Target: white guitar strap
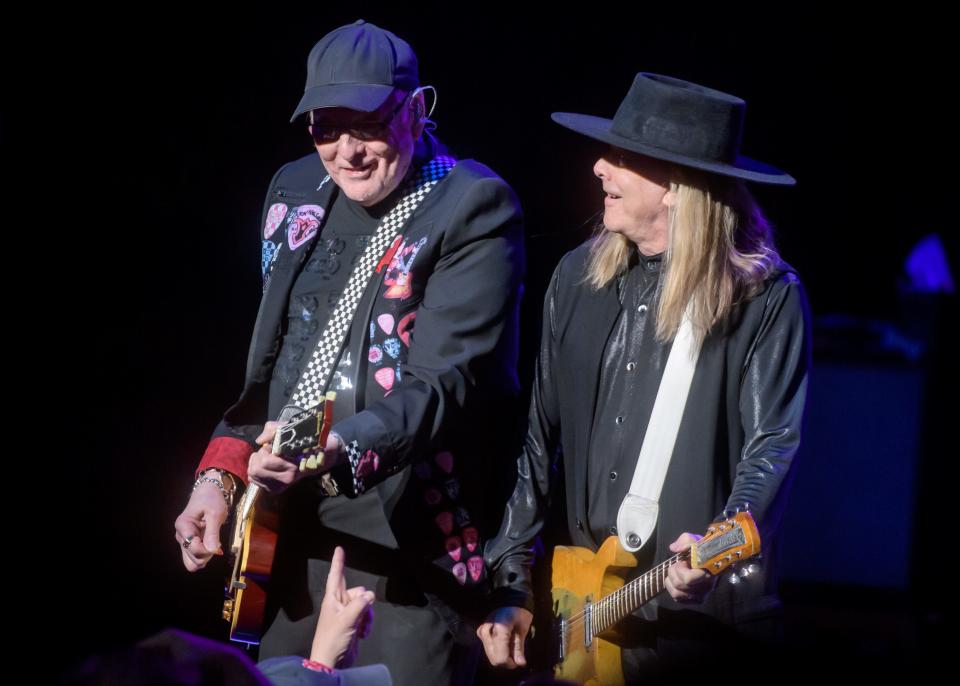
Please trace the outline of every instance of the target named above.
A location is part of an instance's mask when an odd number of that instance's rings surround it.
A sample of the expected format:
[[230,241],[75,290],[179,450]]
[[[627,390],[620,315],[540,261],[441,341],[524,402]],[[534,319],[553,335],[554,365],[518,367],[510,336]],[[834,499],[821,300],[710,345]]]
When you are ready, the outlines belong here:
[[695,338],[687,312],[684,316],[669,354],[645,435],[630,488],[617,514],[617,530],[621,545],[630,552],[636,552],[649,540],[655,529],[659,511],[659,498],[672,455],[699,354],[700,347]]

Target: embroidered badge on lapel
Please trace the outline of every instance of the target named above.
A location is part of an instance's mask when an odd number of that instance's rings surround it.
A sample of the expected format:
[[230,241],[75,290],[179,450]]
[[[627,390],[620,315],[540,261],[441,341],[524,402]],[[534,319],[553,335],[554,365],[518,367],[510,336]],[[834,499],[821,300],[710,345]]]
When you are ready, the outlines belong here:
[[447,451],[439,452],[435,457],[435,463],[447,474],[451,474],[453,469],[453,457],[451,453]]
[[394,384],[395,376],[395,371],[391,368],[387,367],[378,370],[374,375],[377,382],[381,387],[388,391],[391,390]]
[[467,563],[470,575],[474,582],[479,581],[479,580],[483,572],[483,559],[479,556],[475,556],[468,559]]
[[467,527],[462,530],[462,534],[464,542],[469,552],[473,552],[477,548],[479,536],[477,528],[471,527]]
[[419,251],[427,241],[427,237],[423,237],[415,243],[410,245],[402,244],[393,257],[384,278],[384,283],[389,286],[384,293],[384,297],[390,299],[406,299],[411,295],[412,289],[410,282],[411,272],[413,263]]
[[401,345],[399,340],[395,338],[387,338],[383,344],[383,350],[393,359],[398,359],[401,351]]
[[269,208],[264,228],[264,239],[269,239],[281,224],[288,211],[288,206],[283,203],[275,203]]
[[383,314],[377,317],[377,322],[382,330],[389,336],[393,332],[393,328],[395,323],[394,317],[390,314]]
[[449,536],[452,532],[453,528],[453,514],[447,510],[436,515],[435,522],[445,536]]
[[449,556],[456,562],[460,562],[461,552],[461,542],[459,538],[455,536],[449,536],[445,542],[445,547]]
[[325,209],[318,205],[302,205],[292,209],[287,218],[287,234],[288,244],[291,250],[295,250],[315,236],[323,221]]

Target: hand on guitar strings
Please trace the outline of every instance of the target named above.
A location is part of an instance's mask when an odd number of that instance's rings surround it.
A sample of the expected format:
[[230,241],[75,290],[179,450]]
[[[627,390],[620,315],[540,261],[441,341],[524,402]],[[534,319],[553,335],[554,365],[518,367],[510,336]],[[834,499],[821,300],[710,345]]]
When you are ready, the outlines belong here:
[[374,593],[360,586],[347,589],[344,576],[344,550],[338,545],[335,549],[327,579],[326,588],[311,650],[310,659],[330,667],[347,667],[355,660],[358,648],[358,640],[366,637],[372,629]]
[[[676,602],[686,604],[697,604],[702,602],[715,587],[717,578],[702,569],[692,569],[688,560],[684,560],[670,566],[665,581],[665,586],[669,594]],[[699,540],[701,536],[689,533],[683,533],[668,547],[672,552],[679,553],[688,550],[692,544]]]
[[263,431],[255,440],[262,447],[256,452],[251,454],[248,466],[248,478],[269,493],[276,494],[282,492],[304,477],[315,475],[328,471],[337,465],[343,451],[339,438],[332,432],[328,437],[324,452],[323,468],[306,471],[299,468],[299,463],[271,453],[271,448],[277,429],[283,425],[278,422],[270,421],[265,424]]

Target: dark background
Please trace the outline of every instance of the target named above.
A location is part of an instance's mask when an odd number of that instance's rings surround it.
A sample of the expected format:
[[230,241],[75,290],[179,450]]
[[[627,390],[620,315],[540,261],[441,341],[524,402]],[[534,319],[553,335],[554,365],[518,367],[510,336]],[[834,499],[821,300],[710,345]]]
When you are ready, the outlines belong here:
[[954,299],[911,296],[902,288],[902,263],[914,242],[935,231],[955,255],[955,227],[948,211],[954,94],[946,63],[952,40],[944,18],[915,6],[910,14],[836,16],[831,10],[779,5],[762,9],[660,11],[598,3],[537,14],[489,5],[380,7],[343,11],[264,5],[244,13],[134,11],[58,18],[62,28],[40,43],[25,25],[10,23],[3,55],[18,103],[3,113],[4,147],[26,158],[8,192],[16,203],[8,260],[39,265],[13,291],[32,316],[21,345],[44,351],[44,365],[20,369],[47,408],[52,403],[42,369],[50,368],[70,390],[69,479],[53,498],[23,508],[25,518],[51,519],[39,559],[31,561],[26,577],[45,580],[36,597],[68,638],[55,651],[58,666],[131,641],[170,625],[220,637],[220,570],[190,575],[183,570],[172,530],[211,428],[238,393],[259,293],[259,219],[266,185],[279,165],[312,151],[305,128],[287,122],[302,92],[307,52],[325,32],[360,16],[404,36],[418,52],[422,83],[436,85],[438,134],[462,158],[477,158],[495,169],[519,193],[527,218],[529,268],[524,308],[523,380],[528,381],[543,288],[559,256],[585,238],[602,196],[590,169],[598,148],[549,121],[552,110],[612,116],[638,70],[669,74],[739,95],[749,102],[743,152],[794,174],[798,187],[754,189],[775,225],[781,254],[801,272],[818,323],[807,436],[789,517],[784,591],[792,640],[797,647],[885,659],[922,654],[944,625],[939,531],[945,530],[953,459],[947,326],[953,324]]

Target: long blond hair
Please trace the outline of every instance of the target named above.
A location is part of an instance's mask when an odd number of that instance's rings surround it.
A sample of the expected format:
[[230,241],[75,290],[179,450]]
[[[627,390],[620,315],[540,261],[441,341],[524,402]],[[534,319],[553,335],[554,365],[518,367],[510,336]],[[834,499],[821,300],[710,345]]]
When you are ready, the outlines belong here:
[[[677,197],[668,215],[669,237],[662,267],[655,311],[657,319],[656,333],[658,340],[669,341],[674,337],[689,303],[691,321],[696,338],[701,341],[715,325],[726,320],[735,305],[757,294],[762,288],[764,282],[781,262],[773,241],[771,227],[743,181],[674,165],[669,188]],[[605,230],[602,223],[591,247],[585,282],[599,289],[628,269],[634,247],[630,240],[621,235]]]

